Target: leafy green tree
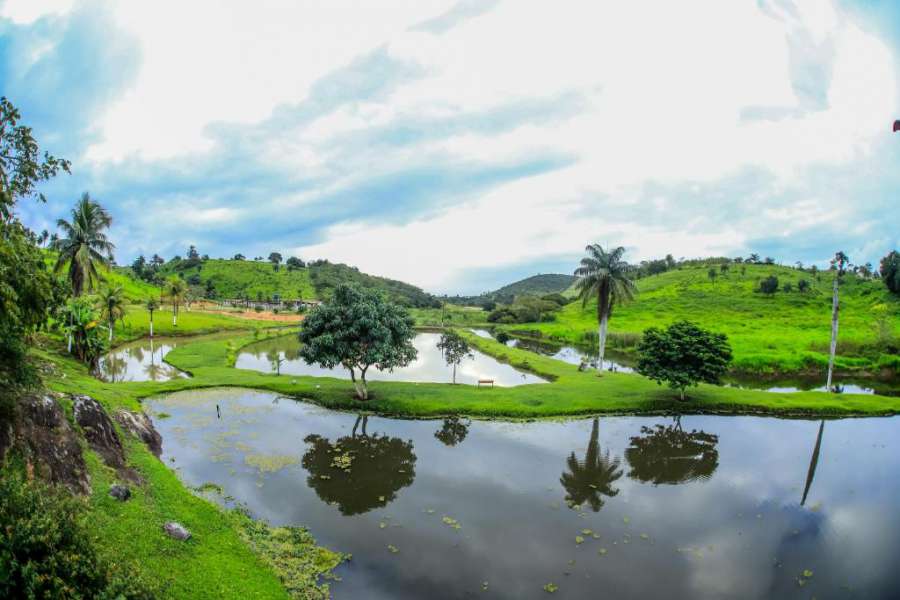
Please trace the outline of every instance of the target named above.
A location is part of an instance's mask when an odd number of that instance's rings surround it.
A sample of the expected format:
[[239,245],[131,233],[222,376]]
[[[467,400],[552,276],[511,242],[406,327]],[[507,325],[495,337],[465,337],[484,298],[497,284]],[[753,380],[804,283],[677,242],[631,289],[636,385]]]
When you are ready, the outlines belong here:
[[166,280],[163,290],[163,295],[168,298],[173,308],[173,326],[177,326],[177,319],[179,306],[184,302],[188,291],[188,287],[184,280],[176,276],[173,276]]
[[810,287],[810,286],[809,282],[805,279],[800,279],[797,284],[798,290],[800,293],[804,293],[808,291]]
[[887,288],[894,294],[900,294],[900,252],[893,250],[880,260],[880,272],[882,280]]
[[268,258],[269,262],[272,263],[274,271],[278,271],[280,267],[282,260],[282,255],[277,252],[271,252]]
[[99,317],[108,323],[109,331],[108,338],[110,343],[113,341],[115,321],[124,319],[126,312],[124,293],[123,286],[108,286],[102,289],[99,294],[98,301],[101,313]]
[[449,331],[441,335],[436,347],[441,350],[447,364],[452,366],[452,382],[456,385],[456,376],[457,366],[466,358],[474,359],[474,354],[466,340],[454,331]]
[[610,459],[609,450],[602,453],[599,444],[599,418],[594,418],[590,437],[583,460],[579,460],[573,451],[567,460],[567,470],[561,475],[560,482],[567,493],[566,500],[571,506],[589,505],[594,512],[598,512],[605,504],[604,497],[615,497],[620,491],[612,486],[623,474],[618,457]]
[[833,288],[832,319],[831,336],[827,376],[826,387],[828,390],[832,390],[832,383],[833,369],[837,345],[839,322],[839,286],[849,264],[849,257],[842,251],[838,251],[835,255],[831,262],[831,269],[833,273]]
[[[32,240],[31,232],[13,216],[15,205],[21,198],[32,198],[42,202],[46,199],[36,188],[39,184],[56,176],[60,171],[69,172],[69,162],[41,152],[30,127],[20,123],[21,115],[7,98],[1,97],[0,102],[0,383],[0,418],[11,416],[19,392],[24,387],[37,383],[36,371],[27,358],[27,337],[45,324],[55,301],[53,280],[45,263],[43,254]],[[0,583],[0,596],[4,595]]]
[[511,339],[509,334],[501,329],[495,334],[495,338],[497,342],[505,345]]
[[113,257],[114,245],[108,240],[105,230],[112,224],[112,219],[106,210],[96,202],[85,192],[71,212],[72,220],[59,219],[56,224],[63,234],[52,247],[59,252],[54,271],[59,273],[68,266],[67,278],[70,283],[73,295],[77,297],[85,291],[90,291],[101,278],[97,270],[98,265],[109,267]]
[[728,274],[726,273],[728,273],[730,269],[730,265],[727,263],[722,263],[720,266],[720,270],[723,276]]
[[145,302],[145,307],[149,314],[149,327],[150,337],[152,338],[154,334],[153,331],[153,316],[155,311],[159,309],[160,303],[156,299],[152,297]]
[[618,247],[609,252],[597,243],[586,246],[587,256],[581,259],[581,266],[574,271],[579,278],[576,284],[582,304],[586,306],[589,300],[597,298],[598,338],[598,371],[602,371],[609,319],[614,305],[624,303],[633,299],[637,288],[630,277],[629,266],[622,258],[625,251],[623,247]]
[[782,287],[782,290],[786,293],[791,293],[793,290],[793,284],[790,282],[785,282]]
[[289,257],[285,263],[288,269],[288,271],[292,271],[301,269],[305,267],[305,265],[303,261],[297,257]]
[[[359,400],[367,400],[369,396],[365,373],[373,366],[379,370],[390,370],[407,365],[416,358],[417,352],[412,343],[414,334],[413,321],[406,309],[386,301],[379,293],[368,290],[361,290],[342,284],[336,288],[332,299],[313,310],[303,322],[299,336],[302,345],[300,353],[304,360],[330,369],[340,365],[349,370]],[[358,381],[356,376],[357,369],[361,373]]]
[[242,261],[247,259],[246,258],[243,254],[238,253],[233,256],[232,260],[238,261]]
[[779,282],[778,278],[774,275],[770,275],[764,279],[760,281],[760,286],[759,288],[762,293],[772,296],[779,288]]
[[70,172],[70,161],[63,159],[59,159],[45,152],[42,157],[37,141],[33,137],[31,128],[20,123],[21,115],[14,105],[5,97],[0,97],[0,217],[4,222],[10,220],[15,203],[22,198],[34,198],[44,203],[45,197],[37,191],[37,185],[54,177],[61,171]]
[[732,352],[726,336],[708,331],[688,321],[677,321],[665,329],[653,327],[646,330],[638,347],[639,358],[637,368],[639,373],[661,384],[665,382],[672,388],[679,391],[681,399],[685,399],[685,389],[689,386],[695,386],[702,382],[716,384],[725,373],[732,358]]

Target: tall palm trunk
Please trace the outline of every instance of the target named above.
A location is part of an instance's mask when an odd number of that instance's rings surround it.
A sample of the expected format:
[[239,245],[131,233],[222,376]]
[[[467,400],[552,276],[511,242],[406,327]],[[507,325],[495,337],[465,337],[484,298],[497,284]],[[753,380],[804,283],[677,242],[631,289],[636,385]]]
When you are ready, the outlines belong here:
[[109,343],[111,344],[113,340],[114,326],[114,320],[110,317],[109,324]]
[[604,282],[598,289],[598,374],[602,374],[608,328],[608,324],[610,309],[610,291],[608,282]]
[[814,478],[820,453],[822,439],[824,427],[824,418],[820,423],[819,429],[809,467],[803,494],[800,505],[804,506],[812,483]]
[[153,336],[153,313],[151,310],[150,315],[150,324],[149,329],[151,339]]
[[837,271],[834,276],[833,287],[832,320],[830,348],[826,387],[829,392],[832,388],[832,380],[838,334],[839,312],[839,280]]
[[173,304],[173,327],[178,325],[177,324],[177,316],[178,308],[177,304]]

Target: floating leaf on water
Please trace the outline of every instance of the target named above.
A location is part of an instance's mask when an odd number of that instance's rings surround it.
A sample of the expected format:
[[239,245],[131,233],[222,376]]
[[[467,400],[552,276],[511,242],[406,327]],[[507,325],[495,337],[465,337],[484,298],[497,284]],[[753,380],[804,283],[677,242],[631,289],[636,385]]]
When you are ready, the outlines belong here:
[[583,543],[585,540],[585,538],[579,535],[575,537],[575,543],[579,545]]
[[807,569],[803,571],[803,577],[807,578],[811,578],[813,575],[813,571]]
[[590,529],[588,529],[586,528],[581,531],[582,534],[586,536],[591,536],[593,533],[594,532]]
[[596,533],[592,533],[593,540],[594,539],[600,539],[601,535],[595,532]]
[[544,591],[550,593],[554,593],[559,589],[558,586],[553,583],[548,583],[543,586]]
[[626,516],[624,518],[623,516],[623,521],[625,524],[629,524],[630,522],[630,518]]
[[390,552],[395,554],[399,552],[399,549],[395,546],[391,544],[388,544],[387,548]]
[[434,514],[436,512],[435,509],[430,508],[426,510],[427,515],[428,514]]
[[387,526],[388,525],[384,522],[380,522],[379,524],[379,528],[382,529],[386,528]]
[[641,533],[640,536],[641,539],[645,540],[649,539],[649,535],[645,533]]
[[570,560],[568,562],[569,567],[570,566],[574,566],[576,564],[576,560],[574,559]]
[[607,549],[605,548],[600,548],[598,552],[599,556],[603,556],[607,554]]
[[379,496],[378,499],[381,502],[385,502],[385,496]]
[[489,586],[489,582],[488,581],[484,581],[483,583],[482,581],[482,589],[483,591],[487,591]]

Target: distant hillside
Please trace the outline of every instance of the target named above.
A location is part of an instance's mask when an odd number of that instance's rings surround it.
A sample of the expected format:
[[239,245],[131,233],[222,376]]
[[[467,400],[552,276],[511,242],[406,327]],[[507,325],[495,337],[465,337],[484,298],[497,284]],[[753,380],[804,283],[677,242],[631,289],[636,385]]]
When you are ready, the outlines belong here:
[[[426,307],[438,305],[434,297],[417,287],[399,281],[368,275],[351,266],[320,261],[316,261],[304,267],[290,270],[283,263],[276,272],[271,263],[262,261],[213,259],[169,261],[159,269],[158,277],[162,279],[175,275],[182,277],[202,295],[213,298],[231,298],[268,299],[277,295],[284,299],[328,299],[336,286],[342,283],[352,283],[364,288],[378,289],[395,302],[412,307]],[[130,276],[132,272],[131,267],[122,267],[116,270],[118,277],[130,279],[133,287],[150,285]]]
[[446,296],[441,299],[452,304],[470,306],[483,306],[490,303],[502,303],[507,304],[512,303],[516,296],[531,295],[541,296],[546,294],[561,293],[570,288],[576,280],[574,276],[562,274],[539,274],[511,283],[491,292],[487,292],[476,296]]
[[[727,271],[716,269],[716,278],[709,277],[710,265],[686,266],[639,279],[637,285],[639,292],[634,302],[616,307],[610,321],[611,347],[629,351],[644,330],[653,326],[665,326],[677,320],[688,319],[710,329],[727,334],[734,350],[736,369],[759,372],[775,371],[822,370],[827,360],[830,330],[832,276],[828,271],[816,273],[777,265],[751,264],[730,264]],[[900,372],[900,358],[897,345],[900,338],[900,298],[889,293],[881,280],[856,278],[852,273],[845,276],[841,289],[841,311],[837,361],[839,368],[889,372]],[[517,324],[503,327],[532,335],[568,342],[596,343],[596,301],[583,307],[581,302],[573,302],[562,308],[552,322]],[[759,292],[760,281],[769,276],[777,276],[779,290],[770,296]],[[800,292],[801,279],[810,289]]]
[[573,275],[559,274],[538,274],[502,287],[488,294],[495,298],[504,298],[517,296],[526,294],[537,295],[543,295],[553,293],[560,293],[564,291],[572,285],[576,279]]

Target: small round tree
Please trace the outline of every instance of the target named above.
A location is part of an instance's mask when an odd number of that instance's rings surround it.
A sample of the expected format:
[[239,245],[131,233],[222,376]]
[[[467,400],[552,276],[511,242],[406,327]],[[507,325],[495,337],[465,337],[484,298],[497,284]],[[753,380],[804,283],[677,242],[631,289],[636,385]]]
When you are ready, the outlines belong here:
[[447,364],[452,366],[452,382],[456,385],[456,376],[457,366],[466,358],[474,359],[474,355],[468,343],[458,334],[452,331],[448,331],[442,335],[436,347],[442,351],[444,357]]
[[667,329],[650,328],[646,330],[638,347],[639,358],[637,369],[639,373],[661,384],[665,382],[673,389],[679,390],[681,399],[685,399],[685,389],[689,386],[697,386],[700,382],[717,384],[731,362],[732,352],[726,336],[705,330],[688,321],[681,321],[671,324]]
[[[391,371],[395,368],[406,366],[417,357],[417,352],[412,343],[414,332],[412,319],[404,308],[386,301],[378,292],[359,289],[343,284],[335,289],[332,299],[313,310],[303,322],[299,336],[302,346],[299,353],[303,359],[329,369],[340,365],[349,370],[359,400],[369,400],[366,378],[367,370],[373,366],[377,369]],[[361,373],[358,381],[356,376],[357,369]]]

